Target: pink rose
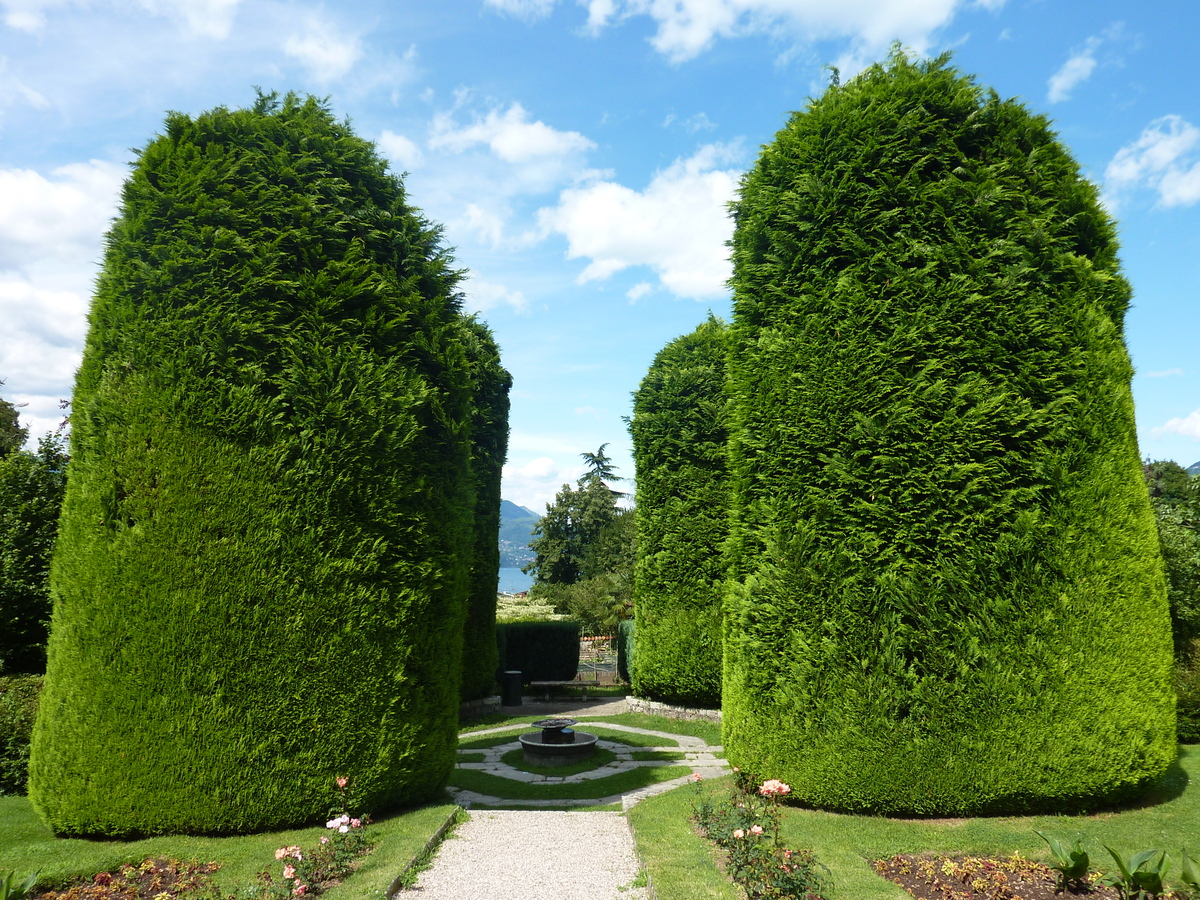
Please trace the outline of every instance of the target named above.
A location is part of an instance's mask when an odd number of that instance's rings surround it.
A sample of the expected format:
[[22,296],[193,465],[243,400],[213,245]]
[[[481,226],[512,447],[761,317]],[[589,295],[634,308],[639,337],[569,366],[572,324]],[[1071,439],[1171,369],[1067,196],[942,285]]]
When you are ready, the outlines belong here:
[[737,839],[741,839],[745,837],[745,832],[741,829],[735,829],[733,832],[733,837]]
[[361,821],[357,818],[352,818],[349,823],[352,828],[361,828]]
[[308,891],[308,886],[304,884],[298,884],[295,888],[293,893],[298,896],[302,896]]
[[790,793],[790,786],[776,779],[771,779],[764,782],[759,791],[762,796],[781,796]]
[[698,782],[702,780],[701,774],[697,773],[693,773],[691,777],[693,782]]
[[286,879],[293,879],[295,876],[295,869],[293,865],[289,864],[284,866],[283,873],[283,877]]
[[280,848],[275,851],[275,856],[276,860],[281,860],[290,855],[290,851],[289,848]]
[[343,776],[338,776],[336,779],[337,786],[341,789],[344,789],[348,782],[348,778]]
[[344,824],[338,827],[338,831],[341,833],[347,833],[349,830],[349,826]]
[[325,844],[329,843],[329,839],[327,836],[323,836],[319,839],[321,844]]
[[752,826],[750,830],[751,834],[759,835],[763,834],[763,828],[757,824]]

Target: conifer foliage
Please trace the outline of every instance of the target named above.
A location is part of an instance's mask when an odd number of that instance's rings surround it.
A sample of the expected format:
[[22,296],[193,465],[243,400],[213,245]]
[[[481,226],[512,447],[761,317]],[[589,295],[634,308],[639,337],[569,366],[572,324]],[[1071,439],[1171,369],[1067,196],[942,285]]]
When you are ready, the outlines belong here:
[[472,447],[472,472],[475,484],[474,540],[469,597],[464,632],[462,659],[462,699],[466,701],[488,696],[493,690],[498,662],[496,631],[496,608],[500,561],[499,541],[502,469],[507,455],[509,398],[512,376],[501,366],[499,350],[489,329],[476,319],[464,320],[473,387]]
[[898,51],[847,84],[832,87],[789,120],[744,179],[735,209],[731,391],[732,577],[726,598],[724,726],[729,759],[744,770],[785,780],[800,800],[828,807],[889,813],[948,814],[1064,807],[1128,795],[1176,759],[1170,626],[1155,528],[1141,476],[1122,327],[1131,290],[1119,270],[1114,226],[1045,119],[980,88],[941,59],[915,64]]
[[472,381],[454,270],[437,231],[408,202],[402,185],[372,148],[316,100],[267,95],[249,109],[173,115],[137,159],[109,238],[74,396],[70,475],[51,577],[55,605],[44,694],[33,740],[30,793],[34,805],[57,833],[122,835],[169,832],[244,832],[313,821],[327,813],[343,775],[352,806],[376,810],[429,797],[443,785],[453,764],[474,500],[470,463]]
[[676,339],[658,354],[635,395],[631,424],[638,486],[637,521],[638,544],[634,596],[638,646],[631,675],[636,696],[703,706],[720,705],[722,661],[721,634],[721,588],[724,576],[722,544],[728,534],[726,435],[724,382],[728,332],[723,322],[711,317],[692,333]]

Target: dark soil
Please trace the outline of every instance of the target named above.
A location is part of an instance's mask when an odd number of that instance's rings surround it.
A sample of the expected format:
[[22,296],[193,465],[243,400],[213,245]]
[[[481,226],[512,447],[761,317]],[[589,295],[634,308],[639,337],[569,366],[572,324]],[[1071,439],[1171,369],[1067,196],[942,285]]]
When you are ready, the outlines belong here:
[[902,887],[918,900],[1119,900],[1119,893],[1111,886],[1088,883],[1057,892],[1058,873],[1046,865],[1015,855],[1003,858],[996,858],[899,855],[889,859],[874,861],[873,867],[876,873]]

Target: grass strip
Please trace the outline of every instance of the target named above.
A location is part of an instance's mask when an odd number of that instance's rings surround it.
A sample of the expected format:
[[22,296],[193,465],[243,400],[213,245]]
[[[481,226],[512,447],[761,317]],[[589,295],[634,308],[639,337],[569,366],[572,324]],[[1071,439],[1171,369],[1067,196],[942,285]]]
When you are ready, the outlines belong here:
[[587,771],[591,771],[606,765],[617,759],[616,754],[603,748],[595,748],[592,757],[580,760],[573,764],[554,767],[540,766],[526,762],[523,749],[515,749],[507,752],[501,756],[501,761],[505,764],[524,772],[551,777],[565,777]]
[[579,717],[578,721],[582,724],[586,722],[598,721],[655,731],[701,738],[710,745],[721,745],[722,741],[720,724],[703,721],[682,720],[639,713],[623,713],[600,717]]
[[[287,845],[313,846],[328,832],[321,826],[252,835],[221,837],[191,836],[164,836],[127,841],[57,838],[42,824],[26,797],[0,797],[0,871],[16,870],[18,881],[38,870],[40,889],[59,888],[102,871],[112,871],[122,865],[156,857],[219,862],[221,868],[214,877],[215,886],[225,895],[232,894],[253,881],[257,872],[277,866],[274,850]],[[379,897],[396,873],[417,853],[454,807],[453,803],[442,803],[382,816],[370,829],[377,846],[357,871],[330,895],[335,900],[354,900]]]
[[690,773],[691,768],[682,766],[641,767],[600,778],[574,783],[554,783],[550,782],[530,783],[515,781],[486,772],[457,769],[452,773],[451,784],[463,789],[507,800],[538,800],[590,799],[625,793],[656,783],[684,776]]
[[429,868],[436,853],[446,838],[450,836],[456,827],[469,819],[469,815],[460,807],[456,807],[418,853],[413,856],[408,863],[390,883],[384,894],[389,900],[398,892],[409,889],[415,885],[419,874]]
[[713,856],[713,845],[694,832],[690,820],[693,790],[713,790],[708,782],[700,788],[684,790],[677,789],[643,800],[626,813],[633,829],[638,854],[657,900],[742,900],[744,894],[719,871]]
[[646,751],[644,750],[631,752],[631,759],[635,761],[677,761],[686,759],[686,753],[682,751]]

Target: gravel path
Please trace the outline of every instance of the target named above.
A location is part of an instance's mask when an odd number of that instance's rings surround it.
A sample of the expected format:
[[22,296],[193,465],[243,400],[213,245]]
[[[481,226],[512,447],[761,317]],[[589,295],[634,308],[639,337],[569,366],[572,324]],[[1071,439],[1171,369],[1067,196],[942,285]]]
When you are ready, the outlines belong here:
[[640,869],[627,820],[618,812],[513,811],[476,810],[469,813],[471,819],[459,826],[453,837],[442,844],[432,867],[422,874],[411,893],[425,900],[524,900],[538,896],[560,900],[645,900],[645,889],[630,887]]

